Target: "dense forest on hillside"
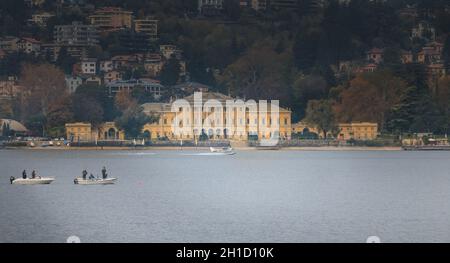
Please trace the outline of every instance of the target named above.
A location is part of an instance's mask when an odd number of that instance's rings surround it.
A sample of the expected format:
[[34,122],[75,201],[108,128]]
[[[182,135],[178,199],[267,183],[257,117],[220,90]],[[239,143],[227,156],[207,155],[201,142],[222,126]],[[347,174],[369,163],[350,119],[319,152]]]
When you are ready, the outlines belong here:
[[[450,63],[450,1],[402,0],[380,1],[359,0],[339,1],[299,0],[297,9],[269,9],[261,11],[239,7],[240,0],[225,0],[220,16],[204,16],[199,13],[196,0],[95,0],[75,1],[62,9],[57,1],[46,1],[39,9],[57,13],[44,28],[29,26],[26,21],[33,11],[25,6],[25,1],[3,0],[0,10],[0,36],[32,37],[44,42],[52,42],[54,26],[79,21],[88,22],[87,15],[101,7],[115,6],[132,11],[137,18],[151,16],[158,20],[158,41],[147,47],[149,53],[156,50],[160,44],[174,44],[182,50],[190,80],[210,85],[215,90],[237,97],[259,99],[279,99],[282,106],[293,109],[293,122],[303,120],[307,116],[308,103],[320,101],[331,104],[332,113],[337,121],[376,121],[383,131],[395,133],[406,132],[426,132],[447,133],[450,128],[450,79],[448,75]],[[138,41],[122,41],[115,33],[101,39],[99,45],[90,52],[91,57],[101,58],[141,50]],[[18,54],[3,57],[0,64],[0,75],[21,75],[23,63],[41,63],[44,59]],[[437,61],[419,61],[419,55],[423,48],[440,42],[444,47]],[[366,53],[373,49],[382,50],[383,60],[377,63],[375,70],[362,70],[372,63]],[[70,71],[72,63],[63,56],[56,63],[61,70]],[[421,25],[425,25],[432,30],[419,35],[412,35],[413,30]],[[169,86],[178,82],[172,80],[169,67],[162,81]],[[441,65],[447,74],[434,74],[431,70],[434,65]],[[409,51],[414,58],[406,64],[401,55]]]

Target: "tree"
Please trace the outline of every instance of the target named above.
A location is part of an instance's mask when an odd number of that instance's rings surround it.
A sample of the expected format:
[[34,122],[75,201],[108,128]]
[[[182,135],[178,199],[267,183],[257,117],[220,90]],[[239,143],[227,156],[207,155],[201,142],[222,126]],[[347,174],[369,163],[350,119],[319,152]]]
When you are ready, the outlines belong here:
[[64,134],[64,130],[65,124],[70,122],[73,120],[72,103],[70,96],[63,96],[51,105],[50,105],[46,123],[49,130],[49,134],[55,137],[62,137]]
[[73,97],[73,112],[75,120],[81,122],[86,122],[90,123],[95,126],[104,121],[103,117],[104,113],[103,109],[101,105],[98,101],[91,97],[81,94],[75,94]]
[[14,114],[13,109],[13,103],[11,100],[5,99],[7,100],[0,99],[0,119],[10,119],[12,118]]
[[161,71],[160,76],[161,84],[167,86],[171,86],[175,85],[178,81],[181,70],[181,66],[179,61],[176,57],[172,56],[164,65]]
[[390,70],[394,72],[398,72],[400,71],[402,66],[401,57],[401,50],[397,48],[391,47],[384,49],[383,58],[383,66]]
[[9,124],[5,122],[3,122],[2,128],[1,132],[2,131],[1,135],[2,137],[6,137],[10,136],[11,132]]
[[390,72],[384,71],[378,71],[359,75],[349,82],[349,87],[342,91],[334,107],[338,120],[343,122],[362,121],[377,122],[382,131],[387,117],[393,106],[399,104],[401,97],[407,86],[404,80],[394,76]]
[[49,108],[61,98],[67,95],[68,91],[65,85],[65,78],[64,74],[61,70],[50,64],[44,64],[25,64],[22,68],[20,81],[20,85],[24,87],[28,91],[24,101],[25,104],[23,108],[24,109],[22,120],[25,120],[32,115],[36,115],[41,114],[46,119],[48,116]]
[[317,58],[319,36],[316,32],[308,33],[302,32],[297,35],[293,48],[293,53],[295,60],[295,64],[299,70],[307,72],[316,64]]
[[62,47],[59,53],[56,61],[56,65],[62,69],[66,74],[71,74],[73,69],[73,65],[76,63],[76,59],[69,54],[67,50],[67,47]]
[[315,75],[300,75],[294,82],[292,92],[294,98],[293,107],[295,120],[300,120],[304,118],[305,114],[306,107],[309,100],[319,100],[325,98],[327,94],[327,84],[325,80],[321,76]]
[[283,102],[290,101],[289,91],[292,77],[292,65],[291,54],[287,52],[279,54],[273,50],[269,43],[260,43],[254,46],[243,56],[227,67],[219,77],[219,83],[226,88],[226,93],[236,96],[255,99],[277,99]]
[[317,127],[323,134],[324,138],[328,138],[327,137],[328,132],[335,131],[337,127],[333,110],[331,102],[327,100],[309,100],[306,111],[306,119],[305,117],[306,122]]
[[224,1],[223,6],[224,11],[225,15],[229,17],[232,20],[236,20],[238,19],[240,15],[240,11],[239,0],[227,0],[229,1]]
[[79,86],[76,91],[72,96],[79,99],[86,98],[90,98],[94,100],[101,108],[103,113],[102,117],[103,121],[113,121],[119,114],[118,110],[116,109],[115,104],[114,97],[109,96],[106,89],[104,85],[90,84],[84,84]]
[[142,129],[145,124],[156,121],[156,118],[152,116],[149,116],[143,112],[143,108],[138,105],[133,105],[125,110],[122,115],[115,120],[117,127],[125,131],[126,136],[129,138],[136,138],[142,133]]
[[123,112],[127,109],[136,104],[138,103],[132,98],[131,93],[125,90],[121,90],[123,91],[118,92],[115,97],[115,105],[117,109]]

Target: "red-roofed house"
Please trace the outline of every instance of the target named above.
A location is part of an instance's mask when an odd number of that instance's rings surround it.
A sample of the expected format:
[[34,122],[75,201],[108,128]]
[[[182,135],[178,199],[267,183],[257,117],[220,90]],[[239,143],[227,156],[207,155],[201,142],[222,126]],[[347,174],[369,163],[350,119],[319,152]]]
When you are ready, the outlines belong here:
[[436,51],[434,47],[429,46],[425,46],[418,54],[418,56],[417,58],[418,62],[427,64],[431,63],[438,62],[441,60],[441,52]]
[[28,54],[32,54],[33,53],[37,55],[40,52],[41,42],[35,39],[31,38],[22,38],[17,42],[18,50],[20,51]]
[[403,64],[405,64],[412,63],[413,61],[413,55],[411,51],[404,51],[404,49],[401,53],[401,60]]
[[372,49],[366,53],[367,55],[367,60],[376,64],[378,64],[382,62],[383,60],[383,49],[375,48]]

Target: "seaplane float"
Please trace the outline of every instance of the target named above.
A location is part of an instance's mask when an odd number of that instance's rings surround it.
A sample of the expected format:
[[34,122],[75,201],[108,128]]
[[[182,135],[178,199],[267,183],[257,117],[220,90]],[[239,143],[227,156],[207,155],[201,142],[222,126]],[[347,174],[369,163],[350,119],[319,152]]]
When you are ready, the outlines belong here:
[[233,148],[229,147],[210,147],[210,152],[215,154],[222,155],[232,155],[236,154],[233,150]]
[[117,178],[104,178],[106,179],[100,178],[90,178],[92,179],[87,178],[85,179],[81,177],[78,177],[74,179],[74,184],[81,185],[105,185],[114,184],[117,180]]
[[55,179],[56,178],[50,177],[45,177],[27,178],[17,178],[17,179],[12,176],[11,178],[10,176],[10,182],[11,184],[24,185],[33,185],[48,184],[52,183]]

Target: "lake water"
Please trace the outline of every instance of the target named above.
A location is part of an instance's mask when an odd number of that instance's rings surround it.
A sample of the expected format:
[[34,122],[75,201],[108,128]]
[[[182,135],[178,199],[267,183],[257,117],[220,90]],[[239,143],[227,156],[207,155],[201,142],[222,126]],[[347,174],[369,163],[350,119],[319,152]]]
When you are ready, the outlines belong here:
[[[368,236],[378,236],[382,242],[450,242],[450,152],[348,151],[239,151],[233,156],[208,156],[199,151],[109,151],[1,150],[0,158],[0,242],[65,242],[69,236],[78,236],[82,242],[365,242]],[[88,186],[74,185],[73,180],[84,168],[97,175],[103,165],[107,166],[110,175],[119,178],[117,184],[106,186]],[[20,177],[22,169],[35,169],[43,176],[54,176],[57,180],[50,185],[27,186],[9,185],[10,176]]]

